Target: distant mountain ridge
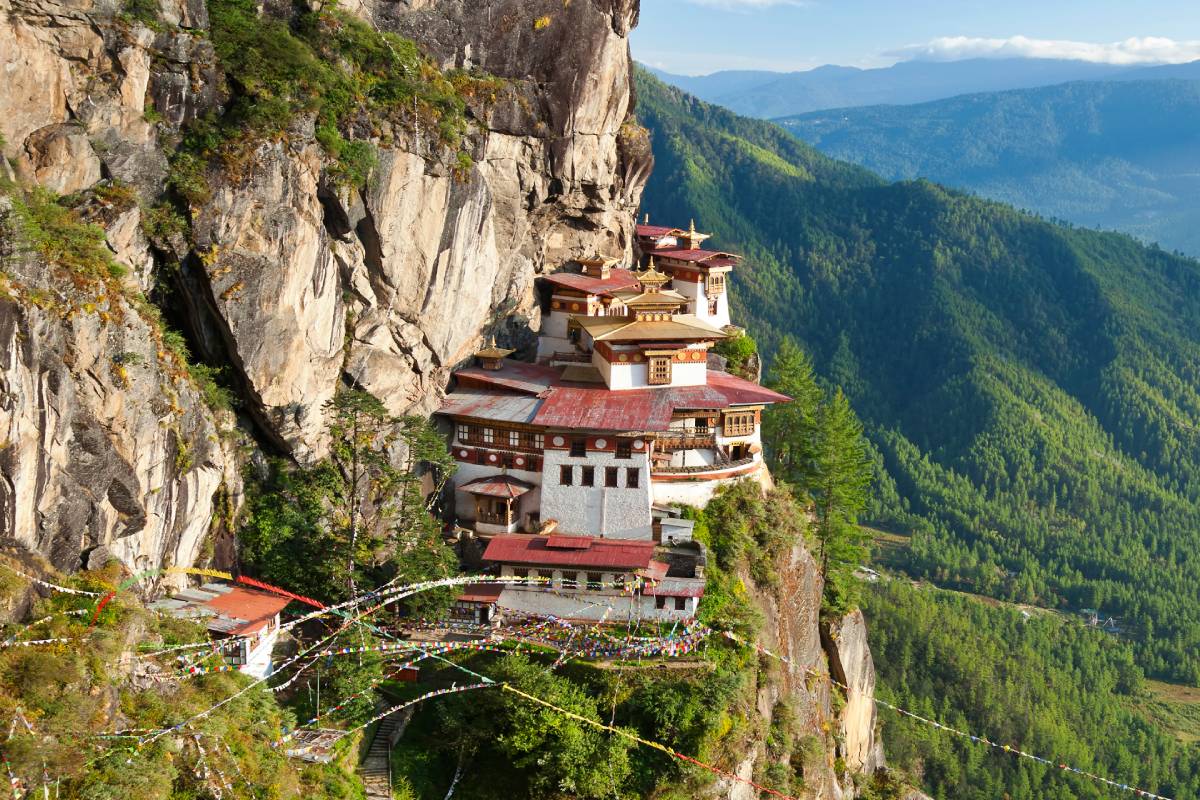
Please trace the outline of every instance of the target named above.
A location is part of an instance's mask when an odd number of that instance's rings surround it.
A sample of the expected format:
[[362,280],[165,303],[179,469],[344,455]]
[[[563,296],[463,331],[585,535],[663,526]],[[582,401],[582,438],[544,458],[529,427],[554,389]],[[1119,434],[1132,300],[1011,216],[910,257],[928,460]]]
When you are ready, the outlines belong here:
[[[1200,64],[1136,70],[1108,81],[1076,82],[1049,87],[969,95],[909,106],[880,106],[827,110],[777,120],[788,130],[829,156],[859,164],[891,180],[926,178],[1077,224],[1117,229],[1192,255],[1200,255],[1200,80],[1176,78],[1193,72],[1200,79]],[[1153,80],[1126,80],[1130,76],[1166,77]]]
[[1120,80],[1200,77],[1200,61],[1178,65],[1134,67],[1061,59],[970,59],[951,62],[907,61],[886,68],[868,69],[828,65],[805,71],[786,73],[763,71],[722,71],[704,76],[682,76],[651,69],[656,77],[703,100],[720,105],[745,116],[776,118],[826,109],[886,104],[908,104],[928,102],[964,94],[1040,87],[1080,80]]

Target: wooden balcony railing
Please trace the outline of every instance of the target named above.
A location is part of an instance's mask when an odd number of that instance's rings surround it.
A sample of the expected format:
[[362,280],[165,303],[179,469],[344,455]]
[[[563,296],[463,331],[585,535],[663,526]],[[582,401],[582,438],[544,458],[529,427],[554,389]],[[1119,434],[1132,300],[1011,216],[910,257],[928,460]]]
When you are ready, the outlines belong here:
[[512,525],[514,521],[514,517],[513,512],[503,513],[484,511],[480,510],[477,515],[477,522],[498,525],[507,527]]
[[550,360],[554,362],[583,363],[591,363],[591,354],[589,353],[574,351],[555,351]]
[[754,466],[758,462],[754,456],[732,461],[728,461],[705,465],[693,466],[682,466],[660,465],[653,466],[651,472],[652,476],[685,475],[692,475],[702,478],[704,473],[716,473],[740,470],[750,472],[744,468]]
[[656,449],[663,451],[672,451],[696,449],[711,449],[716,447],[715,436],[711,433],[695,433],[693,434],[660,434],[656,439]]

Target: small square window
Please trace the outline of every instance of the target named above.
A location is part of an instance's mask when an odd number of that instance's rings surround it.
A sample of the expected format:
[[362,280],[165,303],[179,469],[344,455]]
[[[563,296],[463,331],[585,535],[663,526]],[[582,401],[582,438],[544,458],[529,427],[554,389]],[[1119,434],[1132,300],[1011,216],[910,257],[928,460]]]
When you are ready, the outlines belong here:
[[589,572],[587,575],[587,588],[590,590],[601,590],[603,583],[603,577],[602,573]]
[[457,437],[460,442],[467,442],[470,438],[470,426],[465,424],[459,424],[457,427]]
[[587,453],[586,439],[573,439],[571,443],[570,452],[570,457],[586,457]]
[[567,486],[573,485],[573,476],[574,468],[569,465],[562,465],[560,468],[560,485]]
[[617,440],[615,457],[619,459],[630,459],[632,456],[632,446],[630,441],[626,440]]
[[584,486],[590,487],[595,485],[595,468],[591,466],[583,466],[581,469],[581,485]]
[[609,488],[617,488],[619,485],[619,468],[615,467],[605,467],[605,486]]
[[533,436],[533,447],[539,450],[544,449],[544,434],[540,433],[534,433]]
[[508,434],[509,442],[509,446],[514,447],[520,446],[520,436],[519,432],[515,431],[509,431]]
[[485,444],[493,444],[495,440],[495,429],[488,427],[484,427],[482,430],[482,439]]
[[553,572],[548,570],[538,570],[538,577],[543,580],[542,585],[552,585],[553,577]]
[[666,597],[662,596],[655,596],[655,605],[656,609],[666,609]]
[[561,583],[563,589],[573,589],[577,588],[577,583],[578,573],[573,571],[563,571]]
[[638,488],[640,481],[640,469],[636,468],[626,468],[626,488]]
[[651,385],[669,385],[672,381],[672,367],[673,359],[668,356],[656,356],[649,359],[648,376],[648,383]]
[[675,610],[680,611],[686,610],[686,598],[682,597],[675,597],[674,600],[674,604]]

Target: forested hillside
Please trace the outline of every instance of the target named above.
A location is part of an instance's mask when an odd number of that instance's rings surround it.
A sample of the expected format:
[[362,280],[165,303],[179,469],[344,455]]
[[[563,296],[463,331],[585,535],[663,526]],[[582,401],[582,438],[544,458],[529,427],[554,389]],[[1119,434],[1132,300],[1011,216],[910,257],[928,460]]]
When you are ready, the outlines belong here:
[[1052,87],[962,96],[918,105],[889,105],[824,111],[779,119],[785,128],[832,157],[854,162],[895,180],[923,177],[1075,223],[1120,230],[1193,255],[1200,255],[1200,234],[1194,222],[1200,215],[1200,80],[1148,80],[1144,81],[1075,82]]
[[1068,228],[925,182],[888,184],[865,170],[830,160],[772,124],[745,119],[692,99],[644,74],[639,78],[640,118],[651,131],[657,165],[643,203],[653,219],[692,214],[719,244],[747,255],[736,275],[736,314],[763,338],[768,352],[789,332],[805,344],[824,378],[843,387],[871,434],[884,472],[871,516],[878,526],[914,536],[900,557],[910,573],[977,592],[1062,609],[1098,608],[1120,619],[1147,673],[1186,681],[1200,681],[1200,503],[1200,263],[1140,245],[1129,236]]
[[[1127,642],[1050,613],[1027,612],[896,580],[875,585],[867,593],[865,604],[885,700],[969,733],[987,736],[1030,753],[1172,798],[1194,797],[1200,789],[1200,761],[1195,746],[1197,706],[1160,697],[1161,689],[1141,680]],[[929,729],[894,712],[884,711],[881,718],[892,764],[920,775],[923,788],[938,800],[992,800],[1005,797],[1023,800],[1098,799],[1118,796],[1110,790],[1069,772]]]

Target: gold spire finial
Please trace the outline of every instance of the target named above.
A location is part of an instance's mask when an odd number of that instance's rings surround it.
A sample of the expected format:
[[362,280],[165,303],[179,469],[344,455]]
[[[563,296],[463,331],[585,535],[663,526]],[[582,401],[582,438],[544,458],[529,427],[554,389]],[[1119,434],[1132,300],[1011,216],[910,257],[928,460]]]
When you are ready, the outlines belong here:
[[696,233],[695,222],[693,217],[690,222],[689,233],[694,235]]

